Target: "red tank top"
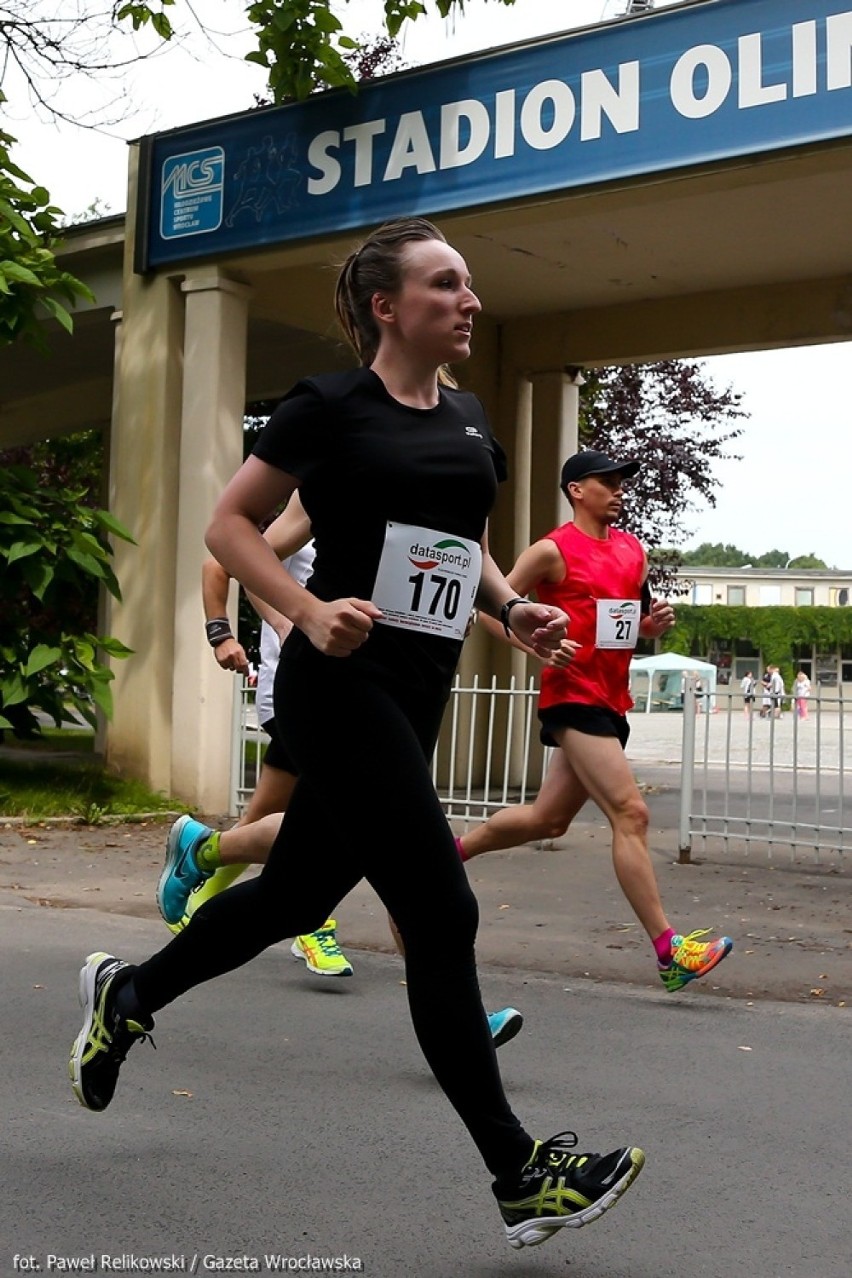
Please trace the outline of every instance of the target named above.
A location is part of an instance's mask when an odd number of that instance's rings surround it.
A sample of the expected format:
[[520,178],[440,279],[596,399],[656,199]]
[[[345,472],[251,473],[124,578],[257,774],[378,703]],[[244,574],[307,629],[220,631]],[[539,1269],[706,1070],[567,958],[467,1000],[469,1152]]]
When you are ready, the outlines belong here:
[[[542,667],[539,703],[542,709],[567,702],[603,706],[623,716],[634,705],[629,692],[629,667],[638,634],[638,610],[628,625],[618,607],[619,603],[640,600],[646,558],[641,544],[633,535],[611,528],[607,539],[598,539],[581,532],[572,521],[546,535],[556,544],[566,564],[566,576],[561,583],[541,582],[534,587],[538,601],[563,609],[571,619],[567,636],[582,646],[566,669]],[[617,636],[633,640],[629,647],[599,647],[598,641]],[[609,600],[611,605],[598,608],[598,600]]]

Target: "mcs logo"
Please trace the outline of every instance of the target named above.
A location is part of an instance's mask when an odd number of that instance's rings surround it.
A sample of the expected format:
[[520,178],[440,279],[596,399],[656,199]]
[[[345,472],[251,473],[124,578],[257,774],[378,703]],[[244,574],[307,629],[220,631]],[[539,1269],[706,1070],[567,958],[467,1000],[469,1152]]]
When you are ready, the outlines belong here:
[[165,239],[212,232],[221,225],[224,183],[224,150],[220,147],[209,147],[198,151],[169,157],[162,165],[161,208],[161,235]]

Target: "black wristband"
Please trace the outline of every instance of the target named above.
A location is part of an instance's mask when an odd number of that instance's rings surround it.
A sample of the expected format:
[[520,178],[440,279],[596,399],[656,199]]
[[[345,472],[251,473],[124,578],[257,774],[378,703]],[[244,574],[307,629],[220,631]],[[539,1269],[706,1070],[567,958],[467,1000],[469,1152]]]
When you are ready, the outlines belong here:
[[511,632],[509,626],[509,616],[512,608],[517,604],[528,604],[530,600],[520,597],[515,597],[502,605],[500,612],[500,619],[507,637],[511,639]]
[[215,648],[228,639],[233,637],[228,617],[209,620],[205,623],[205,627],[207,640],[211,647]]

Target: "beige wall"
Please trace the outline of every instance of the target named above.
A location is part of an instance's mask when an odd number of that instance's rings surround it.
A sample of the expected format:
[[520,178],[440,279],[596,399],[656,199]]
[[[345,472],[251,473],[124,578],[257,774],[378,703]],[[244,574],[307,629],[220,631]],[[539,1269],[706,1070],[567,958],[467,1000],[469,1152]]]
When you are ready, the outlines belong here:
[[[678,572],[679,581],[688,593],[682,597],[684,602],[707,605],[726,605],[739,602],[748,607],[774,606],[803,606],[798,591],[811,592],[812,597],[808,604],[819,607],[834,607],[840,605],[840,591],[847,590],[847,603],[852,600],[852,571],[801,570],[791,569],[786,570],[685,568]],[[730,596],[732,591],[743,591],[744,599],[740,601]]]

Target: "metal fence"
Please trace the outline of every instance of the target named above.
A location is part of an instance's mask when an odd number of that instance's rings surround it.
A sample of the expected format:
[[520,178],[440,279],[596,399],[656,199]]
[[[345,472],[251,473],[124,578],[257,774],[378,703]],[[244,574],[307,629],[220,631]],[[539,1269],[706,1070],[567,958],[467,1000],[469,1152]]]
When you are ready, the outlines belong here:
[[234,704],[232,718],[235,729],[232,734],[230,775],[231,779],[230,814],[239,816],[243,814],[252,794],[263,753],[269,738],[258,723],[255,705],[256,690],[246,678],[235,677],[234,682]]
[[779,847],[820,860],[822,854],[852,852],[852,803],[847,793],[846,762],[852,748],[852,702],[844,698],[842,686],[838,689],[819,688],[807,701],[806,717],[800,717],[790,697],[763,715],[758,704],[749,712],[740,695],[726,688],[716,689],[714,713],[702,713],[702,699],[691,695],[695,687],[689,687],[682,716],[680,846],[682,856],[689,856],[695,840],[760,844],[770,856]]
[[[524,683],[512,679],[507,687],[497,685],[496,677],[486,684],[475,677],[468,686],[457,676],[454,682],[439,742],[432,760],[432,774],[440,799],[449,817],[480,821],[508,803],[526,802],[537,793],[546,770],[548,752],[538,744],[537,691],[533,678]],[[245,679],[234,679],[235,699],[233,720],[237,727],[232,739],[230,812],[241,816],[253,791],[260,760],[269,738],[258,723],[255,708],[255,691]]]
[[[739,693],[717,687],[713,703],[687,694],[682,712],[632,716],[631,760],[671,766],[680,784],[679,848],[683,859],[688,859],[697,840],[703,848],[711,840],[762,847],[770,857],[779,848],[812,858],[852,851],[852,803],[846,789],[845,762],[852,751],[852,701],[839,690],[818,689],[808,702],[808,717],[800,720],[788,700],[779,717],[760,718],[758,708],[748,715]],[[479,822],[507,804],[529,802],[539,790],[551,753],[539,745],[536,680],[512,681],[507,685],[455,678],[432,768],[436,789],[448,817]],[[253,689],[235,679],[235,731],[232,754],[232,812],[242,813],[252,792],[257,766],[268,738],[256,722]]]
[[499,686],[495,678],[482,684],[476,676],[468,686],[457,676],[454,682],[441,736],[432,761],[432,772],[438,794],[448,816],[465,820],[482,820],[509,803],[527,803],[537,794],[547,768],[551,751],[540,746],[538,737],[537,688],[533,677],[524,683],[511,678],[508,688]]

